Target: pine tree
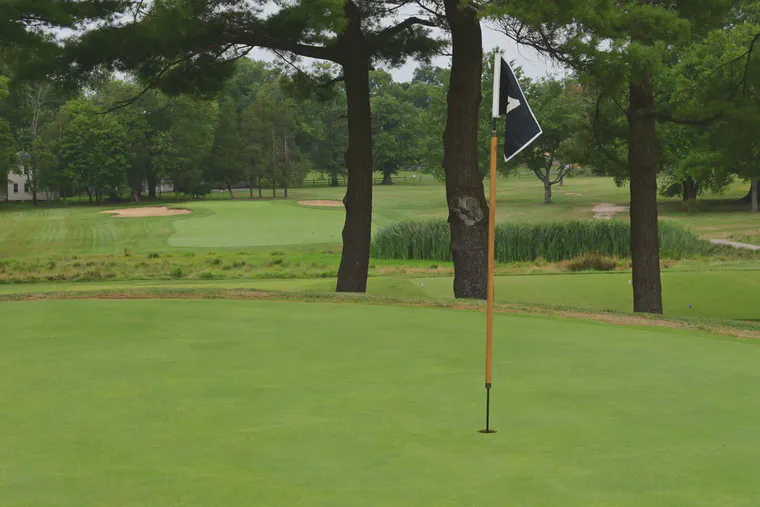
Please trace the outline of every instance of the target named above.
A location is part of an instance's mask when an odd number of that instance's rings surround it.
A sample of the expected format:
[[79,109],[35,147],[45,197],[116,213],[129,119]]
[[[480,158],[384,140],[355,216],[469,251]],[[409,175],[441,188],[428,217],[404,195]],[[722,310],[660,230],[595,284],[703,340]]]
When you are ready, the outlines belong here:
[[728,16],[731,3],[726,0],[634,0],[626,3],[624,8],[615,0],[574,1],[554,0],[539,2],[528,0],[492,0],[488,15],[499,22],[505,33],[516,41],[534,48],[590,78],[599,90],[599,103],[605,98],[612,100],[625,115],[628,127],[627,176],[630,185],[631,205],[631,248],[633,271],[634,312],[659,313],[663,312],[659,259],[657,196],[657,174],[660,166],[656,125],[658,120],[676,120],[657,109],[655,101],[655,78],[664,58],[673,47],[685,44],[711,27],[718,25]]
[[189,93],[200,96],[210,96],[218,92],[233,70],[235,61],[246,56],[254,47],[268,48],[292,63],[299,56],[334,62],[341,67],[346,92],[349,136],[345,159],[348,175],[348,187],[344,202],[346,209],[342,256],[337,285],[337,291],[364,292],[369,264],[372,205],[372,133],[369,94],[369,71],[378,60],[397,66],[410,56],[425,58],[437,50],[440,44],[429,36],[423,25],[433,24],[416,17],[408,17],[386,27],[380,20],[394,16],[395,8],[406,1],[386,2],[370,0],[300,0],[284,4],[273,14],[263,14],[264,1],[222,0],[155,0],[151,3],[140,1],[116,2],[99,24],[68,45],[58,64],[66,77],[82,80],[105,68],[134,73],[149,87],[159,88],[171,93]]

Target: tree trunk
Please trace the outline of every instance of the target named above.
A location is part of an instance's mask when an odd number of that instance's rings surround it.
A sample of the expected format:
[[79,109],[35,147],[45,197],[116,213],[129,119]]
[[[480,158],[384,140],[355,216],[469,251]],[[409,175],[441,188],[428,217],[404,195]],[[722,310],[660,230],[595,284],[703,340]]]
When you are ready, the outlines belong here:
[[234,196],[233,191],[231,187],[232,186],[228,184],[227,187],[228,193],[229,191],[230,199],[233,200],[234,198]]
[[451,248],[454,265],[454,295],[458,298],[472,298],[487,299],[487,287],[488,209],[481,176],[478,170],[478,120],[481,94],[482,54],[482,35],[477,12],[473,7],[458,0],[445,0],[445,8],[452,35],[452,61],[450,85],[447,97],[447,120],[444,136],[444,165],[447,203],[449,211],[448,219],[451,235]]
[[344,5],[348,25],[340,38],[340,44],[344,57],[342,64],[345,80],[347,102],[348,136],[348,145],[345,155],[345,161],[348,173],[346,194],[343,200],[346,216],[342,235],[343,247],[336,288],[336,292],[366,292],[371,238],[372,200],[372,152],[373,146],[370,99],[369,74],[370,63],[361,27],[361,17],[357,6],[349,0]]
[[157,180],[155,175],[149,172],[146,177],[148,188],[149,198],[156,199],[156,194]]
[[133,190],[132,195],[135,203],[139,203],[140,201],[140,195],[138,191],[134,189]]
[[698,192],[698,187],[692,176],[688,175],[683,183],[683,197],[682,195],[684,201],[696,200]]
[[752,202],[752,206],[751,208],[754,213],[760,211],[759,207],[759,203],[760,185],[760,180],[754,180],[752,186],[752,196],[751,198]]
[[276,198],[276,183],[273,179],[272,186],[273,198]]
[[390,171],[384,171],[383,174],[383,179],[381,184],[384,185],[392,185],[392,175]]
[[634,312],[643,312],[657,314],[663,313],[661,280],[660,276],[657,197],[657,165],[656,154],[657,140],[654,113],[654,102],[651,78],[651,74],[645,74],[630,82],[629,139],[629,149],[628,158],[630,177],[630,202],[632,274]]
[[86,189],[89,199],[89,203],[92,204],[93,202],[93,196],[91,191],[89,187]]
[[330,181],[330,186],[333,187],[339,187],[339,181],[337,176],[331,176]]
[[544,183],[544,204],[547,205],[553,204],[552,199],[552,185],[550,180],[546,180],[542,183]]
[[262,192],[261,177],[259,176],[257,176],[257,180],[258,194],[259,198],[263,198]]
[[33,185],[31,190],[32,194],[32,198],[33,204],[34,206],[38,206],[38,201],[36,188]]
[[253,199],[254,197],[254,189],[253,182],[249,182],[249,199]]

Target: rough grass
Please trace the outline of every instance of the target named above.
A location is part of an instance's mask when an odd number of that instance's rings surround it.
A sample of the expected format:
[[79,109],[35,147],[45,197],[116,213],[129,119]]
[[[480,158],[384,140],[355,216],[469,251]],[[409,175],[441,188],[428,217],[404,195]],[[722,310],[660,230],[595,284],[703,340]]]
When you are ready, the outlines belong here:
[[[580,221],[572,221],[541,223],[511,222],[498,224],[496,231],[496,260],[503,263],[533,261],[540,259],[557,262],[593,253],[603,256],[622,257],[628,256],[630,251],[630,224],[624,221],[608,220]],[[451,260],[449,227],[445,220],[399,222],[381,230],[374,236],[372,252],[375,257],[388,259],[417,259],[447,261]],[[661,257],[668,259],[678,259],[705,254],[710,251],[709,243],[679,224],[671,221],[662,221],[659,226]]]

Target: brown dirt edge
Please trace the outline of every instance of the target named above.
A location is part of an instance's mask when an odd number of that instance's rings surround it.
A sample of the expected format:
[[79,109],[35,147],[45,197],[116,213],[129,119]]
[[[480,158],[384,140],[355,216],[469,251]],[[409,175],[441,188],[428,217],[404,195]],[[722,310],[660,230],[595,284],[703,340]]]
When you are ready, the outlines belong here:
[[[0,302],[52,300],[152,300],[156,299],[177,300],[257,300],[348,303],[371,305],[387,305],[485,311],[485,301],[425,300],[410,300],[359,294],[261,291],[244,289],[142,288],[134,289],[48,292],[42,293],[24,293],[0,295]],[[708,319],[686,319],[649,315],[639,315],[611,312],[597,312],[548,306],[497,303],[494,310],[498,313],[507,313],[589,320],[616,325],[658,327],[699,331],[743,339],[760,339],[760,328],[747,323],[744,328],[741,321],[712,321]]]

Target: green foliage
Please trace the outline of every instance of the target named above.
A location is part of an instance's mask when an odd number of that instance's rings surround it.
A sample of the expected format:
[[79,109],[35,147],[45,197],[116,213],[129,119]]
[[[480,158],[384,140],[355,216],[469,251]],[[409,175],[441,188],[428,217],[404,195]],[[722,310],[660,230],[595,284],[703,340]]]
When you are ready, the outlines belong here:
[[565,264],[565,268],[572,272],[589,271],[611,271],[615,270],[618,264],[617,260],[614,257],[604,256],[596,252],[589,252],[570,260]]
[[[604,256],[625,257],[630,254],[630,223],[621,221],[609,220],[576,221],[545,223],[511,222],[498,224],[496,231],[496,261],[501,263],[534,261],[540,259],[551,261],[568,260],[589,253],[596,253]],[[445,220],[399,222],[380,230],[373,239],[373,256],[383,259],[409,259],[451,261],[449,228]],[[678,259],[705,253],[708,248],[708,242],[699,239],[697,235],[680,225],[672,222],[661,222],[659,229],[661,255],[665,258]]]

